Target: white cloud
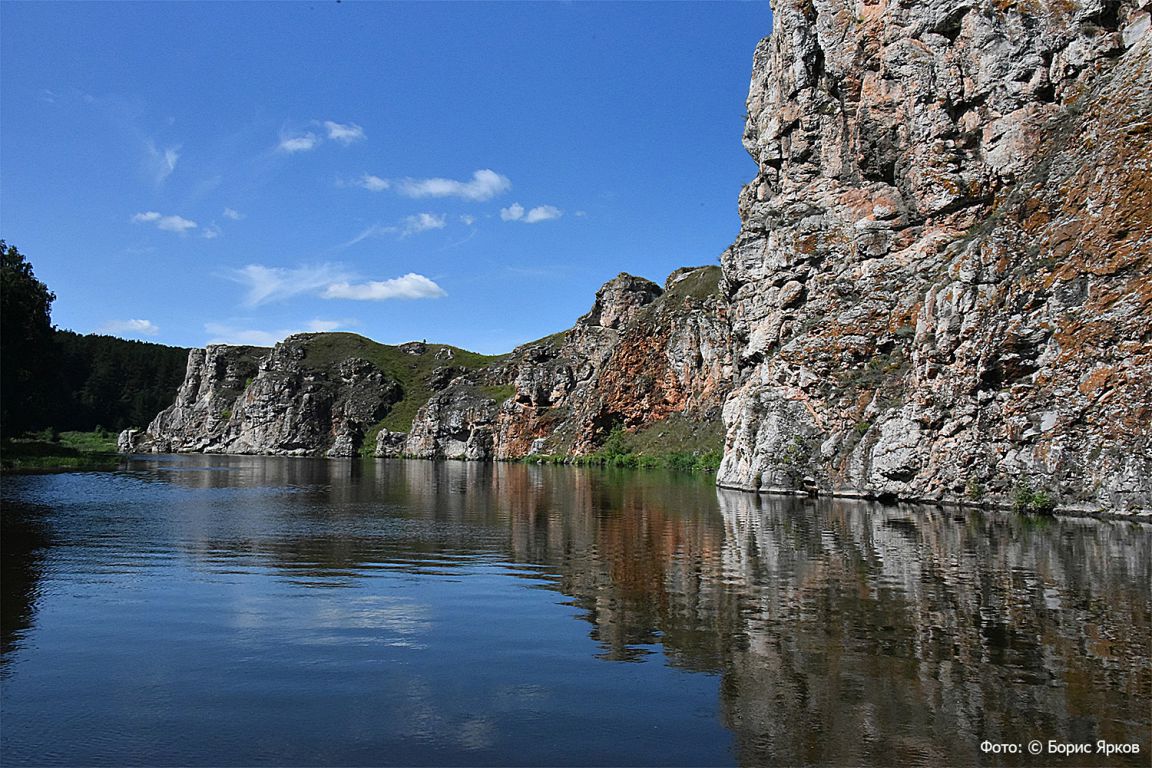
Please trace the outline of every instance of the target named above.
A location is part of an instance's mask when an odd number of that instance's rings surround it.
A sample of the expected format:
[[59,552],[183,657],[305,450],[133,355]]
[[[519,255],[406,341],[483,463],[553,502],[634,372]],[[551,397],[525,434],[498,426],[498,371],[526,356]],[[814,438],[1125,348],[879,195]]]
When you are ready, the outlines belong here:
[[283,152],[291,154],[294,153],[313,150],[320,143],[321,139],[313,133],[309,132],[300,136],[286,137],[282,137],[278,149]]
[[447,219],[445,214],[436,214],[425,212],[406,217],[399,225],[386,225],[374,224],[364,229],[349,241],[341,244],[339,248],[346,248],[370,238],[383,237],[387,235],[406,237],[428,231],[442,229],[447,226]]
[[404,221],[403,235],[407,236],[430,230],[441,229],[446,226],[446,216],[443,214],[435,214],[423,212],[415,215],[406,217]]
[[331,332],[355,323],[345,320],[335,320],[313,319],[306,324],[308,332]]
[[174,170],[179,159],[179,146],[166,148],[162,150],[151,140],[146,140],[146,147],[148,158],[148,167],[157,185],[163,183]]
[[472,215],[468,214],[464,214],[459,217],[459,221],[464,224],[468,226],[472,226],[476,221],[476,217]]
[[489,169],[474,171],[471,180],[463,181],[441,178],[416,179],[406,178],[399,182],[399,190],[403,195],[414,198],[435,197],[456,197],[479,202],[488,200],[511,189],[511,183],[508,178]]
[[132,335],[157,336],[160,331],[159,327],[147,319],[130,319],[128,320],[114,320],[106,323],[97,331],[103,333]]
[[374,300],[435,298],[447,295],[442,288],[425,276],[413,273],[409,273],[401,277],[385,280],[354,284],[347,282],[339,282],[328,286],[320,297],[327,299]]
[[157,227],[162,230],[182,233],[197,227],[197,223],[177,215],[162,216],[156,223]]
[[518,203],[513,203],[511,206],[501,209],[500,214],[501,219],[505,221],[512,221],[521,219],[524,214],[524,208]]
[[340,142],[346,145],[364,139],[365,135],[361,126],[353,123],[349,124],[341,124],[331,121],[324,121],[324,126],[327,131],[329,139]]
[[562,211],[554,206],[548,205],[544,205],[535,207],[528,211],[522,221],[527,224],[531,224],[558,218],[562,216]]
[[500,210],[500,218],[505,221],[520,221],[526,224],[531,224],[558,218],[563,215],[562,211],[554,206],[548,205],[538,206],[526,211],[518,202]]
[[264,330],[248,328],[222,323],[206,323],[204,329],[211,336],[205,344],[218,344],[271,346],[290,336],[302,333],[335,331],[355,324],[355,321],[313,319],[305,324],[305,328],[291,328],[272,330]]
[[220,228],[216,224],[212,224],[201,231],[201,237],[207,239],[214,239],[220,236],[222,232]]
[[196,222],[177,215],[163,215],[155,211],[148,211],[135,214],[130,220],[134,223],[154,223],[160,230],[175,232],[182,234],[198,226]]
[[392,185],[387,179],[365,173],[361,178],[353,182],[355,185],[367,190],[375,192],[386,190]]
[[270,302],[283,300],[302,294],[322,291],[334,283],[345,282],[353,277],[339,265],[323,264],[290,269],[252,264],[226,275],[234,281],[246,286],[247,290],[243,303],[248,306],[256,306]]
[[205,344],[249,345],[256,346],[271,346],[295,332],[290,330],[274,331],[265,331],[253,329],[243,329],[219,323],[206,323],[204,327],[210,337]]
[[245,215],[231,208],[225,208],[222,215],[226,218],[233,221],[238,221],[244,219]]
[[347,248],[369,238],[377,237],[381,237],[388,234],[396,234],[400,232],[400,228],[393,226],[386,226],[375,224],[364,229],[353,238],[339,246],[341,248]]

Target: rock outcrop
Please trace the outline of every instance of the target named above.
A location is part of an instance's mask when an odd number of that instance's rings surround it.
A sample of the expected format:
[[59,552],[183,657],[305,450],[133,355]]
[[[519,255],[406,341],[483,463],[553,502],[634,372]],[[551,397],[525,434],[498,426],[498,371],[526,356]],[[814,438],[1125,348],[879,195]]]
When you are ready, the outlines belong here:
[[316,355],[315,333],[289,337],[273,349],[216,345],[190,352],[186,377],[177,394],[176,403],[157,416],[144,434],[126,434],[122,448],[160,452],[207,452],[245,454],[356,456],[366,430],[378,422],[393,404],[402,398],[399,384],[370,361],[353,356],[334,359]]
[[675,448],[719,451],[721,405],[731,386],[732,366],[725,306],[719,290],[719,267],[678,269],[664,287],[623,273],[600,288],[592,308],[572,329],[521,347],[506,356],[487,357],[446,346],[415,342],[391,348],[351,334],[304,334],[291,337],[272,349],[214,346],[191,352],[186,378],[173,405],[160,414],[144,432],[125,432],[120,439],[121,451],[212,452],[249,454],[509,459],[535,454],[580,455],[596,450],[614,431],[639,433],[662,424]]
[[1152,508],[1152,4],[1135,0],[852,0],[773,0],[775,30],[755,51],[744,142],[760,170],[739,196],[742,230],[717,267],[678,270],[662,287],[625,273],[608,282],[573,328],[493,358],[423,342],[389,348],[344,333],[293,337],[272,350],[214,347],[193,353],[177,401],[143,433],[122,436],[126,449],[507,459],[539,454],[577,456],[596,451],[615,435],[698,448],[725,442],[719,484],[749,490],[1120,511]]
[[645,432],[660,425],[676,432],[681,449],[719,448],[718,430],[721,404],[731,385],[732,370],[726,307],[718,289],[719,267],[679,269],[669,277],[664,288],[644,279],[622,273],[599,289],[593,307],[569,330],[517,348],[497,366],[461,376],[436,395],[417,413],[409,436],[401,442],[395,434],[379,434],[376,455],[485,459],[511,459],[537,454],[579,456],[595,451],[614,431]]
[[728,433],[719,484],[736,488],[874,495],[912,499],[1005,501],[1042,490],[1062,508],[1152,508],[1152,129],[1152,39],[1147,2],[1086,0],[1049,3],[990,0],[859,1],[773,0],[775,30],[756,50],[744,141],[760,172],[740,195],[741,233],[722,259],[731,307],[737,370],[735,389],[723,409]]

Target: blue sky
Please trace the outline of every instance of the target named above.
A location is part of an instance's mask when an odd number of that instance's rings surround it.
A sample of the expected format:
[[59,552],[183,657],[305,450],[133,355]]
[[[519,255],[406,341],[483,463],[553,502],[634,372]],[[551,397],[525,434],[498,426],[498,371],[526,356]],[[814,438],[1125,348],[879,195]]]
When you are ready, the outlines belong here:
[[390,343],[424,338],[493,354],[565,328],[591,305],[596,288],[622,270],[660,281],[679,266],[714,263],[738,231],[737,193],[756,168],[740,144],[753,47],[771,28],[767,0],[758,2],[606,3],[0,3],[0,236],[21,250],[57,296],[52,315],[57,327],[191,346],[219,341],[269,343],[292,331],[341,329]]

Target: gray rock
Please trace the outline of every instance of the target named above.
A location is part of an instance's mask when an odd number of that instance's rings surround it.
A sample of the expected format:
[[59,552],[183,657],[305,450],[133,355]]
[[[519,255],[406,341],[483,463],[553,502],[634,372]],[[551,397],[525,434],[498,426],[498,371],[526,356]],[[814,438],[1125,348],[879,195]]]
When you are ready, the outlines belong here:
[[[1152,205],[1147,204],[1152,142],[1131,127],[1152,114],[1152,77],[1147,4],[1123,0],[1108,9],[1099,0],[1078,0],[1042,9],[988,0],[863,4],[853,13],[832,0],[774,0],[775,31],[755,51],[744,142],[760,169],[739,197],[742,231],[721,259],[732,300],[737,385],[723,408],[728,439],[719,484],[741,488],[795,487],[800,453],[817,486],[827,492],[965,501],[976,486],[993,502],[1006,503],[1020,484],[1048,491],[1066,508],[1147,509],[1152,503],[1152,352],[1146,319],[1152,315]],[[781,465],[782,452],[796,440],[818,443],[819,451],[792,451],[792,464]]]

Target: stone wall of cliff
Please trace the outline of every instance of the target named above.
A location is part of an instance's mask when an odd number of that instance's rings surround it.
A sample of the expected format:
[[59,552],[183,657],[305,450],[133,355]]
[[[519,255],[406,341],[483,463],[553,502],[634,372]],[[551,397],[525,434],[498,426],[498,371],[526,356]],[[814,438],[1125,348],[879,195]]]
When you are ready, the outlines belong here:
[[176,402],[141,435],[125,436],[125,449],[509,459],[536,454],[584,456],[620,433],[657,443],[685,435],[699,448],[725,436],[719,484],[747,490],[854,495],[950,502],[1053,503],[1064,510],[1149,510],[1152,500],[1152,4],[1135,0],[851,0],[773,0],[775,30],[755,51],[744,142],[759,170],[738,198],[742,230],[717,267],[677,270],[662,287],[625,273],[603,285],[592,308],[573,328],[491,359],[439,344],[389,347],[343,333],[292,337],[272,350],[214,347],[194,352]]
[[186,377],[173,403],[143,431],[123,434],[121,450],[134,451],[484,459],[516,459],[533,454],[580,455],[594,451],[616,430],[634,433],[673,422],[682,447],[719,450],[721,405],[731,386],[732,369],[726,306],[719,289],[720,268],[712,267],[678,269],[663,287],[623,273],[600,288],[592,309],[571,329],[521,347],[506,356],[486,357],[443,345],[413,343],[391,348],[351,334],[304,334],[288,338],[273,349],[215,346],[191,352]]
[[1152,168],[1152,44],[1148,3],[1067,0],[1057,3],[993,0],[773,0],[775,30],[756,50],[744,142],[760,170],[740,196],[741,234],[722,259],[731,309],[736,360],[735,389],[723,409],[728,434],[719,484],[750,490],[801,490],[935,500],[1008,500],[1022,488],[1042,489],[1065,508],[1143,509],[1152,506]]
[[[719,290],[720,269],[715,267],[677,269],[663,287],[642,278],[621,274],[599,289],[593,306],[571,329],[516,349],[497,366],[461,376],[431,398],[415,417],[410,434],[380,433],[376,455],[486,459],[513,459],[535,454],[578,456],[593,452],[616,430],[638,433],[671,421],[704,434],[708,425],[719,424],[721,404],[731,387],[732,368],[726,305]],[[704,438],[689,447],[706,448]]]

